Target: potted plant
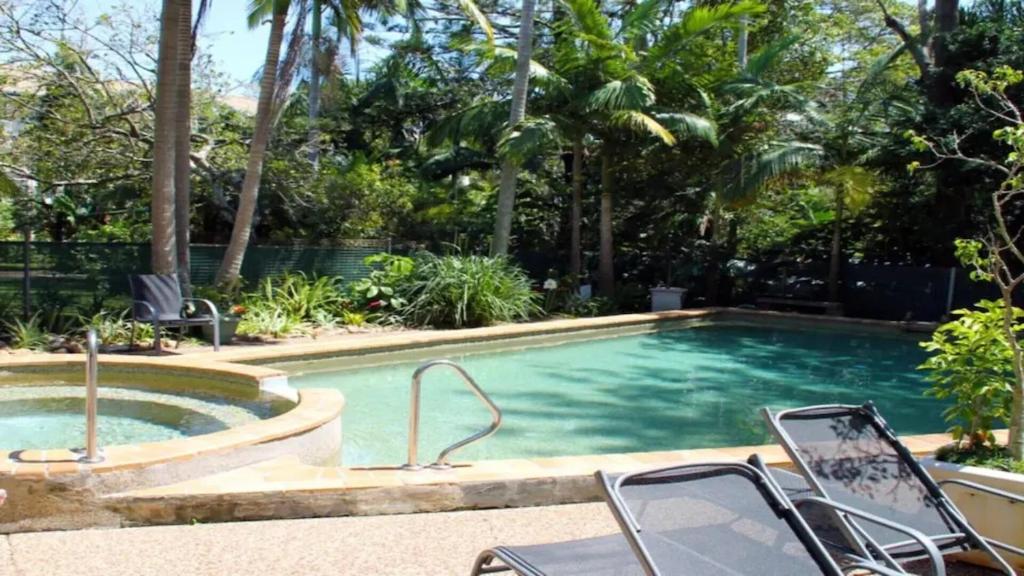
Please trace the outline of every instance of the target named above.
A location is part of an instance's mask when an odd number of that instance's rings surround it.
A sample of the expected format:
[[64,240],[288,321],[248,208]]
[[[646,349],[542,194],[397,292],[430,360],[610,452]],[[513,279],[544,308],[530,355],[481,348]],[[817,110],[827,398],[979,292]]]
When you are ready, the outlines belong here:
[[[950,424],[953,442],[922,462],[937,481],[962,480],[1024,496],[1024,462],[1015,459],[994,430],[1007,424],[1012,413],[1013,354],[1003,331],[1003,303],[996,301],[982,300],[973,308],[954,311],[955,320],[941,326],[922,346],[932,354],[919,368],[928,372],[927,378],[933,385],[927,394],[952,403],[942,414]],[[951,484],[946,492],[983,536],[1024,548],[1024,505],[1013,505],[1005,498]],[[1013,309],[1018,323],[1014,331],[1024,330],[1024,310]],[[1024,569],[1024,557],[1006,556],[1019,569]]]
[[[223,345],[231,342],[235,335],[239,324],[246,311],[245,305],[233,305],[228,307],[226,311],[220,315],[219,322],[220,344]],[[202,334],[204,339],[212,343],[214,339],[213,327],[210,325],[202,325]]]

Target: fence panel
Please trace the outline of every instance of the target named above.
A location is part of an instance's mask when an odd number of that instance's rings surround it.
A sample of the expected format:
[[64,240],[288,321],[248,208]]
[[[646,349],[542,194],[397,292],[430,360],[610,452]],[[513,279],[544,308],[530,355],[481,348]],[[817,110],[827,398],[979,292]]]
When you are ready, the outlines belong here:
[[[69,308],[99,309],[108,299],[125,299],[128,293],[127,275],[135,273],[144,273],[150,271],[150,245],[146,243],[68,243],[32,242],[29,246],[29,259],[32,309],[52,313]],[[288,272],[303,272],[309,275],[342,276],[347,283],[365,277],[369,270],[362,262],[366,256],[388,250],[391,243],[386,239],[347,240],[333,246],[277,246],[255,245],[248,247],[241,274],[247,282],[254,283],[265,277]],[[25,244],[21,242],[0,242],[0,318],[15,315],[22,309]],[[192,245],[191,250],[191,266],[193,285],[212,285],[226,248],[222,245]]]

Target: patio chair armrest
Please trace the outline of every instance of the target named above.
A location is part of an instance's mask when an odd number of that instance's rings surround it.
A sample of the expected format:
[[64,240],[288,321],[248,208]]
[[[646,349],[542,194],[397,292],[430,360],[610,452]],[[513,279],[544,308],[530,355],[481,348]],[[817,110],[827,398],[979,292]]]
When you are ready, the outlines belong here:
[[906,535],[921,545],[932,563],[932,576],[946,576],[945,565],[940,552],[934,542],[917,530],[885,519],[853,507],[820,497],[815,496],[796,500],[793,504],[809,503],[829,508],[860,519]]
[[[133,300],[131,309],[133,320],[140,320],[146,322],[152,322],[157,320],[158,316],[154,307],[151,303],[143,300]],[[136,315],[135,308],[136,305],[141,305],[145,307],[149,314],[149,318],[147,319],[140,318]]]
[[1024,495],[1020,495],[1010,492],[994,488],[966,480],[952,478],[937,482],[940,487],[950,484],[965,487],[970,489],[999,497],[1008,500],[1012,503],[1024,504]]
[[215,305],[211,301],[207,299],[197,298],[184,298],[181,300],[185,303],[192,302],[196,302],[204,304],[214,319],[218,319],[219,315],[218,311]]

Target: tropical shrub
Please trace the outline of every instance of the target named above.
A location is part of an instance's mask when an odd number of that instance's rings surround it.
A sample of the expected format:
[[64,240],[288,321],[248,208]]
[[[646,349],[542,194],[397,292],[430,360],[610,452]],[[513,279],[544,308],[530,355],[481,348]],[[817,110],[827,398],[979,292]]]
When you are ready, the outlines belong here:
[[272,336],[276,338],[299,332],[308,332],[310,326],[328,328],[334,327],[341,312],[349,303],[341,288],[342,277],[331,277],[327,276],[310,278],[301,273],[286,273],[276,277],[269,277],[262,280],[255,291],[242,296],[244,313],[238,327],[239,334]]
[[352,283],[349,290],[356,309],[365,310],[374,315],[385,316],[401,311],[407,302],[401,294],[415,266],[412,258],[382,253],[366,257],[363,262],[372,269],[368,276]]
[[[1008,422],[1011,410],[1013,373],[1012,368],[1012,353],[1004,335],[1002,303],[983,299],[972,309],[963,309],[953,312],[959,318],[938,328],[930,341],[922,343],[922,347],[933,354],[918,368],[928,372],[927,378],[933,386],[926,394],[942,399],[950,399],[953,403],[943,414],[946,420],[952,424],[950,431],[957,442],[969,450],[996,446],[992,428]],[[1014,316],[1021,322],[1016,327],[1017,331],[1024,330],[1024,310],[1014,308]]]
[[50,341],[50,336],[42,324],[39,313],[37,313],[25,321],[15,318],[4,323],[6,331],[10,338],[10,344],[13,349],[45,350]]
[[540,296],[532,290],[530,280],[522,270],[503,257],[466,256],[456,255],[437,256],[429,253],[423,253],[417,256],[411,273],[402,291],[409,301],[401,316],[412,325],[461,328],[525,320],[542,312],[539,305]]
[[240,321],[237,330],[239,334],[247,335],[270,336],[276,338],[282,338],[297,333],[303,333],[308,331],[308,326],[302,321],[288,314],[284,309],[267,305],[250,308]]
[[[94,327],[99,340],[103,345],[126,344],[131,340],[131,320],[128,307],[121,314],[110,312],[100,311],[91,316],[79,316],[79,321],[84,331]],[[143,342],[153,340],[153,324],[137,324],[135,328],[135,342]]]

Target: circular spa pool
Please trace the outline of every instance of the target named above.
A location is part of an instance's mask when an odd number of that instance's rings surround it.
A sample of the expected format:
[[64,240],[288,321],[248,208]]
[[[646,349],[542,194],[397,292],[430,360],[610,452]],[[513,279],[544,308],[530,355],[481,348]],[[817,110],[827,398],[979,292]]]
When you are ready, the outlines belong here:
[[[101,375],[97,428],[98,442],[102,446],[156,442],[217,432],[275,416],[291,408],[293,404],[274,395],[186,376],[104,371]],[[0,372],[0,451],[81,447],[85,442],[85,392],[82,373],[76,371],[34,373],[16,372]]]

